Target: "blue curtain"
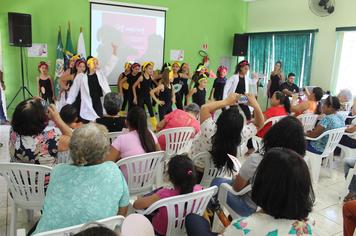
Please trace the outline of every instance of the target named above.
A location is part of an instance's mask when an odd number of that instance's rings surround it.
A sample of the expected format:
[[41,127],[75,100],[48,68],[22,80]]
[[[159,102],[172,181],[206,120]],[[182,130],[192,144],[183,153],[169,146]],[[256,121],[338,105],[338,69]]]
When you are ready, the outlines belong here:
[[252,35],[249,37],[249,41],[248,46],[249,44],[248,53],[248,58],[250,65],[251,71],[262,74],[268,74],[270,73],[272,69],[271,64],[273,67],[273,35],[271,34],[255,34],[257,35]]
[[298,33],[294,34],[293,33],[289,34],[274,34],[274,61],[282,61],[283,66],[283,70],[286,76],[288,73],[292,72],[296,74],[296,79],[295,83],[300,87],[310,85],[310,79],[312,58],[314,42],[314,33]]

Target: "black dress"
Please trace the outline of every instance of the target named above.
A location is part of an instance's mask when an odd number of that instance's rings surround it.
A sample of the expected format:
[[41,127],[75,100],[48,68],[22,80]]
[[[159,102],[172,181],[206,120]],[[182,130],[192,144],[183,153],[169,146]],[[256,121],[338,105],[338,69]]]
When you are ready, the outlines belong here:
[[101,101],[101,98],[103,95],[102,89],[99,83],[98,78],[96,73],[95,73],[91,75],[88,74],[88,82],[90,97],[91,95],[92,105],[94,110],[99,117],[102,117],[103,115],[103,109]]
[[197,91],[197,92],[192,95],[192,101],[198,105],[200,106],[198,107],[200,107],[205,104],[206,93],[206,89],[205,88],[201,90],[201,88],[200,90],[198,86],[197,88],[196,87]]
[[160,120],[163,120],[165,115],[170,113],[171,111],[172,113],[172,100],[173,86],[171,83],[170,88],[168,86],[164,85],[164,90],[159,93],[158,99],[165,102],[165,104],[161,106],[161,105],[158,106],[159,116]]
[[214,91],[213,97],[215,101],[219,101],[223,99],[223,95],[224,89],[226,82],[226,78],[216,78],[214,81],[213,85]]
[[53,97],[53,93],[50,78],[48,78],[44,80],[40,79],[39,80],[40,95],[42,99],[43,99],[47,102],[52,104],[53,102],[54,104]]
[[280,77],[277,75],[273,75],[272,77],[272,74],[270,78],[271,82],[269,90],[269,98],[275,93],[273,92],[280,91]]
[[135,75],[132,75],[131,73],[126,76],[127,78],[127,83],[129,84],[128,91],[129,96],[128,105],[128,110],[129,110],[134,106],[133,101],[134,97],[133,92],[132,90],[133,86],[141,75],[141,73],[139,73]]
[[182,78],[181,80],[179,73],[177,78],[176,76],[173,81],[173,85],[177,84],[181,84],[182,86],[181,90],[175,94],[176,98],[176,106],[177,108],[182,110],[183,108],[183,90],[182,92],[183,87],[183,83]]
[[150,76],[147,80],[144,75],[142,75],[143,79],[141,83],[140,84],[140,88],[138,92],[138,105],[144,109],[144,105],[146,105],[150,115],[150,117],[154,117],[154,114],[151,99],[150,92],[153,87],[153,82]]

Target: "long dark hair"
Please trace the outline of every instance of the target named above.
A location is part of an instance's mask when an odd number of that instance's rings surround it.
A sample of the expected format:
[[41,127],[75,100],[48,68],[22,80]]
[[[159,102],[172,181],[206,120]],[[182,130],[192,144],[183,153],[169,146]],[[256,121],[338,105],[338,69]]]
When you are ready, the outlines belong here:
[[274,148],[266,152],[255,173],[254,182],[252,189],[252,200],[267,214],[277,219],[304,220],[307,218],[312,209],[315,197],[309,171],[306,163],[300,155],[292,150],[280,148]]
[[234,166],[227,154],[230,154],[236,156],[237,152],[237,148],[241,141],[241,132],[243,128],[244,124],[244,118],[241,114],[237,106],[231,106],[228,110],[224,110],[219,117],[216,123],[217,128],[215,133],[212,138],[212,148],[210,152],[211,153],[213,162],[216,168],[220,169],[226,166],[228,170],[232,172],[234,168]]
[[140,142],[142,146],[146,153],[153,152],[155,151],[155,142],[153,136],[153,134],[149,130],[147,126],[147,116],[143,108],[136,106],[132,108],[129,111],[126,119],[130,128],[136,130],[139,136]]
[[171,69],[168,68],[164,69],[164,70],[162,74],[162,78],[161,80],[162,84],[168,87],[170,83],[170,77],[169,79],[170,70]]
[[180,192],[180,194],[184,194],[193,192],[193,189],[197,181],[196,172],[195,167],[193,162],[188,156],[183,154],[184,155],[177,155],[172,158],[171,159],[168,164],[168,173],[170,181],[173,183],[174,187],[178,189]]
[[287,113],[290,114],[291,110],[290,110],[291,108],[290,101],[288,97],[288,96],[283,93],[279,91],[277,91],[274,93],[277,100],[279,100],[280,105],[283,105]]
[[237,64],[235,70],[235,74],[237,74],[241,72],[242,67],[246,66],[246,65],[250,66],[249,62],[247,60],[243,60]]
[[318,87],[314,87],[312,90],[312,92],[314,95],[314,97],[317,103],[317,108],[315,112],[315,114],[319,114],[320,115],[322,113],[321,110],[322,103],[321,105],[321,100],[324,94],[324,90],[323,92],[322,88]]

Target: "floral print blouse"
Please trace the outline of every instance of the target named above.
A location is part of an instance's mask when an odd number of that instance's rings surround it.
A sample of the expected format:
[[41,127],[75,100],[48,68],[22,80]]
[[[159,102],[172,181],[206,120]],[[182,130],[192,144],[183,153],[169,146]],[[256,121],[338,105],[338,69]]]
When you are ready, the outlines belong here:
[[10,134],[9,148],[10,154],[11,162],[16,162],[34,164],[39,164],[48,166],[52,167],[57,163],[58,143],[61,133],[58,128],[48,126],[42,133],[36,136],[25,136],[17,134],[11,127]]

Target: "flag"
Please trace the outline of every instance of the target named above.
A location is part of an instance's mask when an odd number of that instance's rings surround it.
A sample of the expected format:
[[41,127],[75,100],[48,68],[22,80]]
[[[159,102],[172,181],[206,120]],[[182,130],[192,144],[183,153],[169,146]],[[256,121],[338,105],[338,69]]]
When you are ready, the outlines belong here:
[[70,23],[68,23],[67,36],[66,40],[66,44],[64,52],[65,57],[64,60],[66,66],[68,66],[68,62],[70,58],[74,55],[74,51],[72,42],[71,37]]
[[79,54],[82,59],[86,59],[86,52],[84,38],[82,30],[82,29],[81,27],[79,36],[78,40],[77,49],[77,54]]
[[55,83],[54,81],[55,87],[55,95],[57,96],[59,95],[59,91],[60,89],[58,81],[59,77],[61,77],[64,70],[64,61],[63,48],[61,32],[61,29],[59,28],[57,40],[56,57],[55,77]]

